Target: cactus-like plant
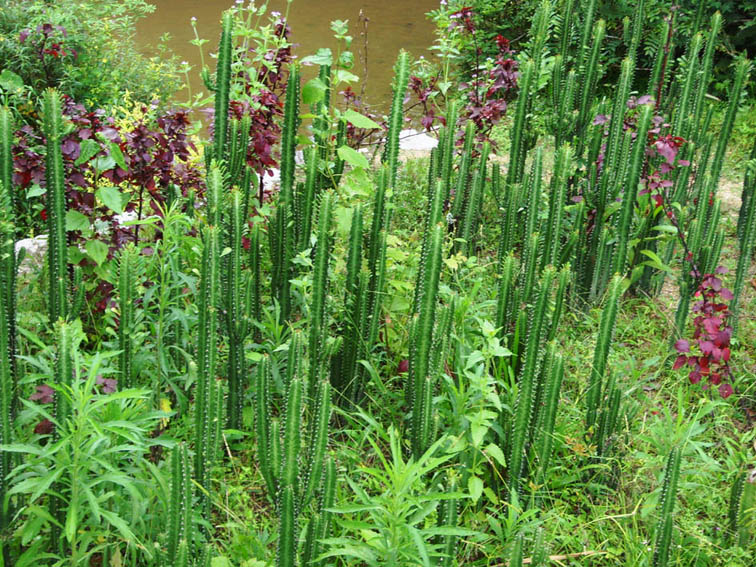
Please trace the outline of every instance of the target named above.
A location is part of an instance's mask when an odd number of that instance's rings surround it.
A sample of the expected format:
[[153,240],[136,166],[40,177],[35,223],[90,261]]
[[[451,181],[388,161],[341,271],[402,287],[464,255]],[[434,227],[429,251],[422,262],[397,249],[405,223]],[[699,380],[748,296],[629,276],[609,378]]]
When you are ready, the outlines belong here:
[[739,471],[731,487],[728,511],[728,525],[727,532],[728,540],[734,545],[743,547],[747,546],[756,525],[752,512],[756,503],[756,472]]
[[181,564],[181,556],[184,555],[188,558],[193,547],[193,527],[192,523],[193,507],[193,488],[191,476],[191,466],[186,445],[182,443],[174,448],[171,455],[171,475],[169,513],[168,520],[169,524],[167,554],[167,558],[171,565]]
[[593,435],[591,431],[595,428],[602,404],[602,399],[606,396],[605,378],[608,358],[612,342],[619,305],[620,298],[624,290],[625,282],[621,276],[615,276],[611,283],[608,298],[604,309],[602,313],[597,341],[595,349],[588,389],[586,393],[586,427],[589,432],[589,437]]
[[324,325],[328,324],[325,319],[326,315],[328,284],[328,269],[332,246],[331,230],[332,212],[334,204],[334,194],[330,191],[324,193],[320,201],[316,251],[313,274],[312,297],[310,308],[308,350],[310,361],[310,370],[307,387],[308,396],[312,397],[314,392],[316,376],[319,369],[324,343]]
[[[2,288],[0,295],[0,444],[7,445],[13,443],[13,420],[15,412],[17,393],[17,383],[15,367],[16,350],[15,345],[15,310],[16,294],[15,279],[16,267],[14,227],[10,221],[11,206],[6,194],[0,192],[0,284]],[[4,503],[7,488],[6,479],[12,468],[11,452],[0,451],[0,503],[0,531],[4,530],[10,519],[10,514],[6,512]]]
[[230,194],[225,234],[226,246],[230,251],[224,258],[223,299],[225,329],[229,340],[228,368],[227,372],[229,391],[227,408],[228,426],[233,429],[241,428],[241,420],[243,389],[243,381],[246,374],[245,351],[245,343],[252,330],[252,317],[255,301],[255,288],[258,284],[254,277],[246,277],[242,270],[242,239],[246,221],[243,205],[243,196],[240,190],[233,188]]
[[[456,528],[458,525],[459,503],[457,498],[450,498],[442,501],[440,507],[438,518],[438,526],[444,528]],[[457,542],[457,537],[454,535],[445,535],[438,538],[441,548],[442,557],[438,563],[439,567],[449,567],[454,565],[455,561]],[[448,484],[448,492],[452,494],[457,491],[458,478],[452,471]]]
[[219,161],[227,161],[226,151],[228,134],[228,119],[230,95],[232,50],[233,16],[232,11],[225,11],[222,17],[222,30],[218,53],[216,73],[213,140],[213,146],[212,157]]
[[[205,491],[209,491],[209,471],[213,467],[218,451],[218,443],[217,430],[221,417],[218,413],[218,403],[221,398],[216,378],[218,344],[218,307],[220,303],[220,228],[215,226],[209,226],[204,229],[201,273],[200,277],[198,330],[196,354],[197,382],[195,393],[195,422],[194,426],[195,444],[194,475],[196,481]],[[209,512],[209,498],[203,493],[203,512]]]
[[118,358],[118,366],[122,388],[131,388],[135,386],[135,378],[133,364],[135,336],[137,317],[135,310],[136,283],[140,268],[140,258],[138,250],[132,245],[124,247],[119,253],[116,266],[117,271],[116,288],[118,300],[118,345],[120,352]]
[[67,256],[67,241],[65,221],[66,207],[65,182],[61,149],[62,125],[62,116],[60,95],[54,90],[45,91],[43,102],[44,130],[47,141],[46,168],[47,199],[46,208],[48,216],[49,237],[48,235],[49,318],[51,325],[60,318],[67,318],[69,314]]
[[417,283],[424,288],[420,294],[420,302],[417,318],[412,330],[409,367],[409,397],[411,408],[412,451],[416,458],[422,456],[430,444],[429,434],[432,409],[430,403],[433,385],[430,361],[434,327],[436,316],[437,297],[440,277],[444,233],[442,225],[436,224],[431,229],[427,260],[423,280]]
[[393,99],[389,119],[389,127],[382,162],[388,166],[390,187],[395,187],[398,167],[399,137],[403,121],[403,104],[409,79],[409,54],[402,49],[398,55],[394,70]]
[[653,567],[666,567],[669,563],[669,558],[672,539],[674,510],[677,497],[677,488],[680,474],[681,452],[680,447],[673,447],[668,455],[662,487],[662,492],[657,509],[658,521],[656,528],[654,549],[652,563]]
[[516,493],[520,488],[525,461],[525,453],[526,443],[530,434],[533,417],[539,369],[544,353],[542,342],[544,336],[552,284],[556,273],[553,267],[547,267],[541,279],[536,303],[531,308],[527,342],[524,354],[524,360],[518,381],[518,391],[516,405],[511,425],[509,469],[509,483],[511,492]]

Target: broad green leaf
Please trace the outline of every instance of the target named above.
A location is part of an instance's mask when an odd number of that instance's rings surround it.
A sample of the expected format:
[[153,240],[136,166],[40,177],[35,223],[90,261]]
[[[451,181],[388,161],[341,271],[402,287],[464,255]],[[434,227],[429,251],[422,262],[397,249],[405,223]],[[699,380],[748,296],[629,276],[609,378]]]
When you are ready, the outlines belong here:
[[356,75],[344,69],[337,69],[334,75],[334,83],[337,84],[344,82],[347,83],[354,83],[359,82],[359,77]]
[[119,145],[113,142],[109,142],[108,146],[110,151],[110,156],[115,162],[119,167],[125,171],[128,169],[125,160],[124,156],[121,150]]
[[0,87],[7,91],[13,91],[20,90],[24,86],[23,80],[20,76],[9,69],[5,68],[0,75]]
[[338,148],[337,153],[339,157],[352,166],[367,169],[370,167],[366,157],[347,145],[344,145]]
[[107,258],[108,252],[108,245],[99,240],[91,239],[85,243],[85,248],[90,258],[96,262],[99,267]]
[[31,198],[42,195],[46,193],[46,189],[37,184],[33,184],[28,190],[26,194],[27,198]]
[[349,108],[343,115],[343,117],[357,128],[372,129],[380,128],[381,126],[370,118],[363,115]]
[[75,161],[75,165],[80,165],[87,162],[97,154],[101,149],[99,144],[95,140],[91,139],[85,139],[80,142],[80,153],[79,157]]
[[333,56],[331,50],[328,48],[321,48],[317,50],[315,55],[308,56],[301,60],[303,64],[324,65],[333,65]]
[[107,186],[99,189],[96,192],[98,199],[106,206],[113,211],[119,214],[123,213],[123,195],[115,186]]
[[324,99],[327,86],[318,78],[313,78],[304,85],[302,89],[302,99],[305,104],[315,104]]
[[90,223],[88,217],[78,211],[71,209],[66,212],[66,230],[70,231],[75,230],[87,231],[90,227]]
[[484,450],[484,452],[498,462],[502,467],[506,467],[506,460],[504,455],[501,449],[497,445],[490,443]]
[[468,489],[470,493],[470,497],[475,505],[478,501],[483,491],[484,486],[483,482],[479,477],[475,476],[471,476],[468,480]]

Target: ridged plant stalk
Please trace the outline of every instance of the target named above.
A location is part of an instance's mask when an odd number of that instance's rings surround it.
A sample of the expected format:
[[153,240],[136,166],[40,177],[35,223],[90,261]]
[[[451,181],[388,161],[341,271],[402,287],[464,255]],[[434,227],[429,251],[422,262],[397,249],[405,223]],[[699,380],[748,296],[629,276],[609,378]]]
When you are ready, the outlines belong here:
[[511,134],[511,144],[509,164],[507,179],[508,191],[514,185],[521,183],[524,174],[529,124],[528,120],[529,98],[535,79],[535,65],[531,58],[522,64],[520,69],[519,92]]
[[403,121],[403,104],[409,80],[409,54],[402,49],[398,56],[394,69],[393,97],[389,120],[387,137],[382,162],[388,166],[389,174],[389,186],[393,188],[396,184],[398,166],[399,136]]
[[588,389],[586,393],[586,427],[589,437],[595,440],[598,447],[602,440],[597,438],[595,430],[600,412],[602,412],[603,400],[607,393],[608,388],[605,384],[608,357],[610,352],[619,305],[620,298],[624,290],[625,280],[617,274],[611,282],[607,301],[601,316],[598,337],[595,348]]
[[516,494],[520,489],[525,466],[526,446],[536,410],[535,405],[540,367],[545,351],[542,342],[546,333],[548,314],[553,282],[556,273],[553,267],[547,267],[541,279],[536,302],[530,309],[527,342],[524,353],[524,360],[518,378],[517,398],[510,430],[509,487],[511,493]]
[[191,463],[185,443],[181,443],[174,448],[171,455],[171,472],[169,513],[168,520],[169,524],[167,554],[168,564],[173,565],[179,564],[190,556],[194,544],[192,519],[193,513],[193,487],[191,473]]
[[307,386],[307,393],[311,398],[314,392],[316,377],[319,371],[326,333],[324,329],[327,324],[326,315],[328,288],[328,279],[329,263],[332,245],[331,229],[334,194],[330,191],[323,194],[319,204],[319,209],[316,251],[313,271],[312,290],[312,295],[309,313],[309,325],[308,352],[310,359],[309,376]]
[[473,175],[469,197],[465,202],[464,215],[459,226],[458,236],[464,241],[464,250],[467,256],[472,256],[475,252],[475,237],[477,233],[480,220],[481,207],[485,185],[487,170],[487,161],[490,150],[489,142],[485,142],[481,150],[481,154],[475,171]]
[[471,170],[473,159],[473,147],[475,139],[475,125],[473,121],[468,121],[465,131],[464,143],[459,166],[451,212],[455,220],[459,220],[462,215],[465,204],[469,198]]
[[243,272],[242,259],[243,250],[242,241],[246,220],[243,204],[244,198],[240,190],[235,188],[230,192],[228,213],[226,217],[225,245],[231,251],[224,256],[223,301],[225,325],[229,348],[227,373],[229,390],[227,408],[228,428],[240,430],[242,422],[243,383],[247,374],[245,359],[245,343],[253,328],[252,313],[254,305],[256,280]]
[[326,461],[318,504],[308,523],[303,549],[300,555],[300,566],[322,567],[326,565],[326,560],[317,560],[321,552],[322,542],[330,535],[330,525],[332,512],[330,510],[334,505],[337,477],[335,460],[331,455]]
[[614,273],[624,274],[627,266],[630,230],[633,212],[636,204],[641,173],[645,161],[646,141],[647,133],[651,123],[652,109],[650,105],[644,105],[639,119],[636,139],[633,145],[630,165],[626,179],[624,193],[622,197],[622,206],[617,234],[617,246],[614,254],[613,269]]
[[15,193],[12,189],[13,185],[13,164],[12,149],[14,126],[12,115],[7,106],[0,106],[0,195],[5,195],[7,199],[6,207],[13,211],[17,211],[17,197]]
[[741,206],[741,215],[743,222],[739,238],[739,252],[733,289],[733,299],[731,303],[731,311],[734,315],[733,324],[733,334],[737,333],[740,307],[740,300],[748,271],[752,263],[753,250],[756,244],[756,174],[752,173],[756,170],[756,165],[751,165],[751,171],[746,173],[744,182],[743,199]]
[[60,95],[55,90],[49,89],[44,94],[43,100],[44,130],[47,141],[46,166],[46,207],[48,218],[48,270],[49,284],[48,297],[49,319],[52,326],[59,318],[68,319],[70,308],[69,297],[67,250],[68,245],[65,224],[66,206],[65,182],[61,148],[61,142],[63,127]]
[[[292,259],[300,245],[309,242],[309,231],[299,229],[301,236],[298,241],[295,229],[303,225],[304,215],[297,219],[297,214],[301,214],[302,205],[298,208],[295,199],[294,184],[296,137],[300,122],[299,113],[300,79],[299,67],[291,65],[284,106],[284,122],[282,126],[281,165],[281,188],[275,211],[270,220],[268,231],[270,247],[272,297],[278,301],[281,322],[287,320],[290,312],[290,280],[292,276]],[[318,176],[312,165],[308,169],[308,183],[314,183]],[[318,149],[312,149],[312,159],[317,163]],[[312,199],[304,199],[304,205],[311,207]],[[309,213],[306,222],[311,222]]]
[[421,457],[430,444],[431,417],[432,413],[431,401],[434,382],[431,375],[431,349],[433,341],[433,333],[436,317],[437,298],[441,268],[444,233],[442,225],[437,223],[431,227],[427,256],[423,277],[418,283],[423,288],[420,293],[417,320],[413,323],[410,350],[408,391],[411,410],[411,440],[412,452],[416,459]]
[[561,239],[563,230],[563,225],[564,208],[566,204],[566,195],[567,183],[571,172],[572,150],[570,145],[564,144],[557,149],[555,159],[554,171],[550,186],[549,197],[549,214],[544,236],[543,254],[541,260],[541,270],[548,264],[559,267],[562,245]]
[[747,226],[747,218],[754,206],[754,197],[756,197],[756,136],[754,138],[749,158],[744,174],[743,189],[741,195],[741,205],[739,212],[737,230],[737,235],[740,242],[743,242],[745,229]]
[[733,83],[732,87],[729,93],[729,102],[717,141],[715,153],[711,167],[711,177],[714,183],[718,184],[724,162],[724,158],[734,125],[736,116],[739,108],[742,94],[748,81],[752,66],[750,60],[743,56],[736,61]]
[[680,447],[672,447],[667,460],[662,487],[662,492],[657,509],[658,521],[656,528],[654,549],[652,563],[653,567],[665,567],[669,566],[670,551],[674,526],[673,519],[675,505],[677,497],[677,488],[680,474],[681,452]]
[[508,563],[508,567],[522,567],[523,565],[524,541],[524,537],[521,533],[516,536],[510,555],[510,558]]
[[[195,445],[194,474],[195,480],[207,493],[210,489],[209,475],[218,454],[222,396],[220,385],[216,382],[218,347],[218,312],[221,286],[220,275],[220,228],[215,226],[204,227],[202,262],[200,278],[198,331],[196,352],[197,382],[195,390],[195,421],[194,425]],[[202,498],[202,509],[205,514],[209,514],[209,497],[203,493]]]
[[[13,424],[17,403],[16,351],[15,322],[16,288],[15,279],[16,271],[15,240],[15,228],[12,222],[12,211],[10,201],[7,195],[0,191],[0,365],[0,444],[7,445],[13,443]],[[12,468],[12,453],[0,450],[0,533],[3,533],[11,518],[10,510],[5,509],[5,497],[8,486],[6,479]]]
[[[438,516],[438,526],[441,528],[446,528],[457,529],[459,520],[459,503],[457,498],[450,498],[441,501]],[[455,563],[458,536],[450,535],[438,536],[438,542],[441,546],[441,557],[438,563],[438,567],[452,567]],[[451,495],[458,491],[458,484],[459,480],[454,472],[450,472],[448,484],[448,491]]]
[[[443,130],[443,138],[439,140],[439,147],[441,151],[439,172],[443,187],[443,201],[448,199],[451,191],[453,175],[452,174],[456,143],[456,126],[459,114],[459,101],[452,101],[447,108],[446,119],[446,125]],[[433,187],[431,184],[428,191],[433,192]]]
[[550,363],[546,371],[546,380],[543,398],[537,409],[538,415],[535,434],[534,447],[537,469],[534,479],[535,484],[540,485],[544,484],[548,471],[553,447],[554,431],[559,400],[564,373],[564,365],[562,356],[553,352],[549,358]]
[[226,149],[228,133],[228,120],[231,76],[233,17],[231,11],[225,11],[222,17],[222,30],[217,59],[215,93],[213,143],[213,157],[219,161],[227,161]]
[[746,548],[751,538],[756,522],[753,515],[753,511],[756,504],[756,472],[739,471],[731,487],[728,511],[728,518],[727,537],[731,544]]
[[137,291],[136,286],[137,277],[140,271],[139,253],[134,245],[123,247],[117,258],[117,277],[116,294],[118,298],[118,307],[119,311],[117,332],[118,336],[118,345],[120,352],[118,356],[118,367],[120,375],[120,384],[122,388],[135,388],[135,374],[133,366],[134,348],[137,317],[134,303]]

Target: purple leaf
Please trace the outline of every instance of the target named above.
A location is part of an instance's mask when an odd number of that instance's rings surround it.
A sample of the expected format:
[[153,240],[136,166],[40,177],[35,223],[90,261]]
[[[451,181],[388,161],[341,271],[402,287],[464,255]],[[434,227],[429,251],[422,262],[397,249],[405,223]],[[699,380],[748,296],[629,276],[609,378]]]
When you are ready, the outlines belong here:
[[678,352],[690,352],[690,344],[688,340],[684,339],[680,339],[675,343],[675,347]]
[[719,390],[720,396],[724,399],[728,398],[729,396],[733,394],[733,389],[731,385],[729,384],[724,384],[720,385]]

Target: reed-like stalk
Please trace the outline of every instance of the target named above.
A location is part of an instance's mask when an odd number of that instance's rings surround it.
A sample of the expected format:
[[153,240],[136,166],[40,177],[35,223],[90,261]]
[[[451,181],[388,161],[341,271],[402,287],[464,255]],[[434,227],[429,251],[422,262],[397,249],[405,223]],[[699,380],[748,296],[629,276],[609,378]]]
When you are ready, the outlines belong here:
[[655,536],[655,542],[652,563],[653,567],[666,567],[669,563],[672,540],[674,510],[677,497],[677,488],[680,474],[681,452],[680,447],[672,447],[668,457],[664,475],[661,497],[657,508],[658,520]]

